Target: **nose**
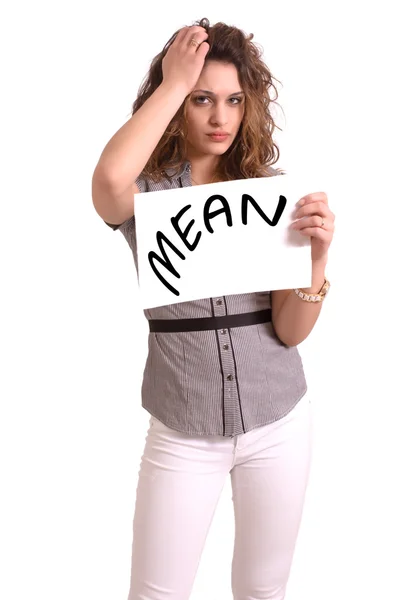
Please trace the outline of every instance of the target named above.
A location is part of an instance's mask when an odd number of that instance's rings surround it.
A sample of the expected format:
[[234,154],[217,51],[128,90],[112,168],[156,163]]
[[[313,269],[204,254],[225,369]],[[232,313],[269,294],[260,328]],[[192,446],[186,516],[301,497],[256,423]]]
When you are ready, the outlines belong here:
[[221,127],[227,124],[228,120],[228,107],[225,106],[223,102],[219,103],[215,103],[213,111],[211,115],[211,124]]

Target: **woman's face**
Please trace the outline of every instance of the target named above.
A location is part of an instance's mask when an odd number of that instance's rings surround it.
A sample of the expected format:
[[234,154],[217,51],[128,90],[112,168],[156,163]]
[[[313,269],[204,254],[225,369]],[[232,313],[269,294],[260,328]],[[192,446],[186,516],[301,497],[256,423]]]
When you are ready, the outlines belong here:
[[[214,61],[205,62],[204,67],[187,104],[187,125],[188,131],[187,140],[189,149],[197,155],[220,155],[226,152],[233,142],[237,134],[244,115],[244,104],[245,100],[244,93],[240,84],[236,67],[232,64],[227,64]],[[211,137],[211,134],[217,134],[223,133],[228,135]]]

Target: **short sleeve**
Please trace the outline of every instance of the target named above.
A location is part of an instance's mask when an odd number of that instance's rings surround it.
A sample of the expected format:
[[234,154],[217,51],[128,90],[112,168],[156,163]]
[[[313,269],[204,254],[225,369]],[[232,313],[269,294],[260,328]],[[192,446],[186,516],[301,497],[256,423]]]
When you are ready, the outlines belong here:
[[[103,222],[107,225],[114,230],[114,231],[119,230],[128,226],[133,222],[134,222],[134,215],[128,219],[124,222],[119,224],[112,224],[105,221]],[[143,176],[139,176],[135,181],[135,182],[139,189],[140,193],[142,193],[148,191],[148,186],[146,180]]]
[[284,175],[286,173],[274,168],[270,166],[268,167],[268,171],[270,174],[270,176]]

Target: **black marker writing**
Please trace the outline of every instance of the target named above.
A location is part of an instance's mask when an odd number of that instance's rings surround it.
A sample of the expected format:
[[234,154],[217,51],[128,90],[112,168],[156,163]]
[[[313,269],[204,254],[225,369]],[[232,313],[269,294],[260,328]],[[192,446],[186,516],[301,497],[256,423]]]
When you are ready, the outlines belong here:
[[250,201],[257,211],[267,223],[271,226],[276,226],[280,219],[287,202],[286,198],[280,194],[279,198],[279,202],[274,216],[272,221],[267,217],[258,205],[251,196],[247,194],[243,194],[242,199],[242,223],[247,226],[247,214],[248,202]]
[[[164,258],[164,260],[153,251],[148,253],[148,258],[152,269],[157,277],[174,295],[179,296],[179,292],[159,273],[154,264],[155,259],[159,262],[172,274],[179,279],[180,275],[171,262],[164,249],[163,242],[167,243],[178,256],[181,260],[187,259],[179,250],[161,231],[157,231],[156,238],[158,246]],[[231,227],[233,223],[231,211],[226,198],[221,195],[217,194],[209,197],[204,205],[203,216],[205,227],[211,233],[215,233],[210,224],[210,220],[220,214],[225,213],[227,226]],[[248,206],[249,202],[268,225],[274,227],[278,224],[287,203],[286,197],[281,195],[279,197],[278,205],[271,221],[263,212],[253,197],[247,194],[243,194],[242,198],[241,211],[242,223],[247,226],[247,220]],[[191,220],[189,224],[183,232],[180,228],[178,222],[182,216],[192,205],[187,205],[178,212],[178,214],[170,219],[175,230],[188,249],[192,252],[197,246],[202,235],[201,231],[197,232],[194,242],[190,243],[187,239],[187,236],[194,223],[194,219]],[[210,208],[212,203],[217,200],[223,203],[223,207],[210,213]]]
[[194,219],[192,219],[187,227],[183,233],[178,226],[178,222],[181,217],[192,205],[187,205],[180,211],[176,217],[171,217],[171,222],[180,237],[190,251],[192,251],[196,248],[202,234],[198,232],[194,242],[191,245],[187,240],[187,234],[190,229],[194,223]]
[[[214,233],[214,231],[210,225],[210,219],[224,212],[226,213],[227,224],[230,228],[232,225],[232,217],[228,202],[223,196],[216,194],[209,197],[205,204],[203,214],[205,226],[210,233]],[[223,203],[224,207],[211,213],[209,211],[211,205],[215,200],[219,200]]]
[[161,246],[162,238],[163,238],[182,260],[185,260],[185,256],[178,250],[162,232],[157,231],[156,237],[158,245],[164,257],[164,260],[159,257],[153,250],[148,253],[148,258],[151,266],[153,270],[156,275],[172,293],[179,296],[179,292],[168,283],[165,279],[158,271],[154,265],[154,260],[157,260],[167,268],[175,277],[180,278],[179,274],[173,266],[165,251],[163,246]]

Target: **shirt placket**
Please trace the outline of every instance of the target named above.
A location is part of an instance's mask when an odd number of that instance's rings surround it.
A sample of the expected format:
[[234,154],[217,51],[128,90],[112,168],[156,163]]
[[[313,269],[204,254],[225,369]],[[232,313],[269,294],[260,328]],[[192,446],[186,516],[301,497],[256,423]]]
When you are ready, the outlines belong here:
[[[234,355],[232,347],[230,334],[228,329],[217,330],[217,338],[219,346],[219,352],[221,359],[221,366],[223,381],[223,412],[224,430],[226,436],[234,436],[244,432],[244,426],[241,413],[240,398],[236,374]],[[226,309],[226,305],[223,297],[214,297],[212,301],[214,316],[223,316],[227,314]],[[185,168],[183,178],[185,186],[191,186],[191,166],[189,162]]]
[[[223,381],[223,403],[225,430],[225,435],[233,436],[243,432],[243,427],[240,406],[240,400],[236,374],[234,355],[228,328],[217,330],[217,338],[219,346],[219,352],[221,359],[221,365]],[[222,297],[212,298],[213,307],[215,316],[223,316],[227,315],[225,302]]]

